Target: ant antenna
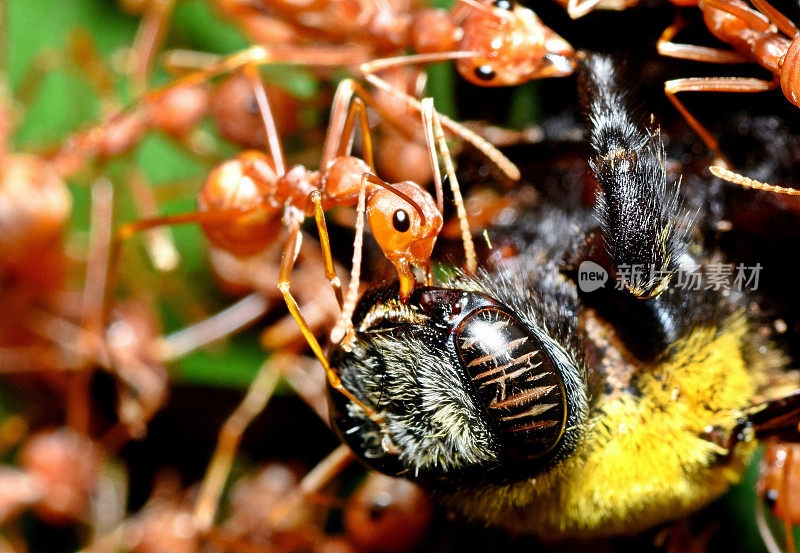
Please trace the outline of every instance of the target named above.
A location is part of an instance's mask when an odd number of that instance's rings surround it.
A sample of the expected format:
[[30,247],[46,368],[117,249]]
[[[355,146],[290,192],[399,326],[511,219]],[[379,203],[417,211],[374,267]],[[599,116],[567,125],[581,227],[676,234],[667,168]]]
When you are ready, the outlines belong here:
[[715,176],[726,181],[748,188],[776,193],[796,196],[800,194],[800,189],[791,188],[772,185],[758,181],[752,179],[734,172],[722,167],[716,166],[710,166],[709,171]]
[[440,213],[443,212],[442,181],[439,163],[436,154],[435,138],[438,144],[441,155],[444,159],[447,175],[456,206],[465,253],[467,271],[471,274],[477,269],[477,258],[464,204],[463,198],[461,194],[454,168],[438,113],[435,109],[432,98],[424,98],[422,102],[422,115],[425,134],[435,178],[437,198],[437,203]]
[[783,14],[776,9],[765,0],[751,0],[754,7],[762,13],[781,31],[789,37],[792,38],[800,34],[798,27]]
[[256,66],[251,64],[244,66],[243,71],[245,75],[251,83],[259,110],[259,113],[263,122],[271,156],[278,175],[283,176],[286,172],[286,168],[280,140],[273,116],[265,90]]

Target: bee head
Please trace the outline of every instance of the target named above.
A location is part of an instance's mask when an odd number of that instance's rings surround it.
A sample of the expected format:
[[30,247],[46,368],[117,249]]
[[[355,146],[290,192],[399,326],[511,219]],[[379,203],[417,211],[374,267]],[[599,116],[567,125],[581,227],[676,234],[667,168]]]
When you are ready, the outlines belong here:
[[375,407],[385,422],[377,425],[340,394],[331,394],[332,422],[346,443],[369,465],[385,473],[424,480],[496,482],[532,477],[570,451],[575,443],[574,422],[585,410],[585,393],[577,381],[578,369],[570,354],[541,328],[520,317],[512,308],[481,292],[458,289],[426,287],[416,289],[406,303],[399,302],[396,285],[370,291],[361,299],[354,318],[357,340],[346,349],[337,346],[330,354],[331,364],[339,372],[343,383],[358,398]]

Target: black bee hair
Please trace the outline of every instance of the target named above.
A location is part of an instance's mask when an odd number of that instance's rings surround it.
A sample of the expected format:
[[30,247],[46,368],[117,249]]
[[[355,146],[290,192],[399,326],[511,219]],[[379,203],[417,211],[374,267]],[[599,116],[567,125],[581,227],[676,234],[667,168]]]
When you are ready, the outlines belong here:
[[616,266],[640,267],[626,279],[628,291],[637,297],[651,297],[660,293],[677,267],[686,249],[692,218],[685,213],[679,196],[680,182],[667,180],[664,149],[659,129],[649,128],[639,122],[636,111],[631,108],[624,88],[620,87],[617,66],[608,56],[592,55],[586,58],[582,66],[580,85],[587,116],[591,147],[595,153],[589,162],[600,186],[596,204],[596,214],[600,222],[608,255]]

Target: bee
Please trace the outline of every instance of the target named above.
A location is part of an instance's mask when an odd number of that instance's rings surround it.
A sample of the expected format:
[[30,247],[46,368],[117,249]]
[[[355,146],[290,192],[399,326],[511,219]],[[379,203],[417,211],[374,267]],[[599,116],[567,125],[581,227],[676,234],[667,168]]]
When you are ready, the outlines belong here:
[[[473,275],[455,270],[435,286],[418,287],[403,301],[396,283],[366,290],[353,312],[353,339],[331,345],[329,360],[345,388],[379,415],[371,417],[341,393],[330,392],[331,420],[340,437],[367,465],[386,474],[412,479],[430,490],[445,507],[467,518],[547,540],[590,539],[633,534],[684,517],[714,500],[740,479],[760,440],[775,433],[796,435],[800,394],[786,395],[783,355],[754,330],[745,291],[682,284],[686,275],[708,279],[715,256],[696,244],[697,215],[687,209],[678,181],[668,181],[661,133],[639,122],[610,58],[596,55],[583,60],[581,84],[593,154],[589,162],[599,190],[593,209],[564,198],[541,200],[509,225],[490,228],[488,234],[498,254]],[[603,287],[581,286],[587,267],[603,278]]]

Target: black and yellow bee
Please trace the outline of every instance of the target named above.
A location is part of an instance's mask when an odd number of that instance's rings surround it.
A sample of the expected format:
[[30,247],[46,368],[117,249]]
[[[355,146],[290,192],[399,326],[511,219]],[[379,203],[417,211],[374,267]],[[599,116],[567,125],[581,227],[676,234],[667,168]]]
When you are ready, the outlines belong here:
[[[695,215],[683,206],[678,182],[668,180],[661,134],[637,122],[616,79],[614,66],[606,56],[586,59],[582,82],[594,155],[589,162],[600,188],[594,210],[563,200],[542,201],[509,224],[488,231],[493,244],[514,243],[516,254],[500,257],[472,277],[458,272],[435,287],[419,287],[405,304],[399,300],[396,284],[373,289],[362,296],[353,319],[357,339],[345,346],[335,344],[329,358],[347,388],[381,416],[370,418],[339,394],[331,394],[333,423],[346,443],[372,468],[426,485],[449,508],[469,518],[548,540],[630,534],[682,517],[710,502],[739,480],[763,433],[795,432],[800,402],[797,394],[781,398],[799,386],[784,371],[784,357],[753,329],[744,291],[707,285],[709,266],[717,259],[694,243]],[[581,271],[588,267],[607,279],[605,286],[590,291],[580,286]],[[677,281],[681,275],[701,279],[701,286],[686,286]]]

